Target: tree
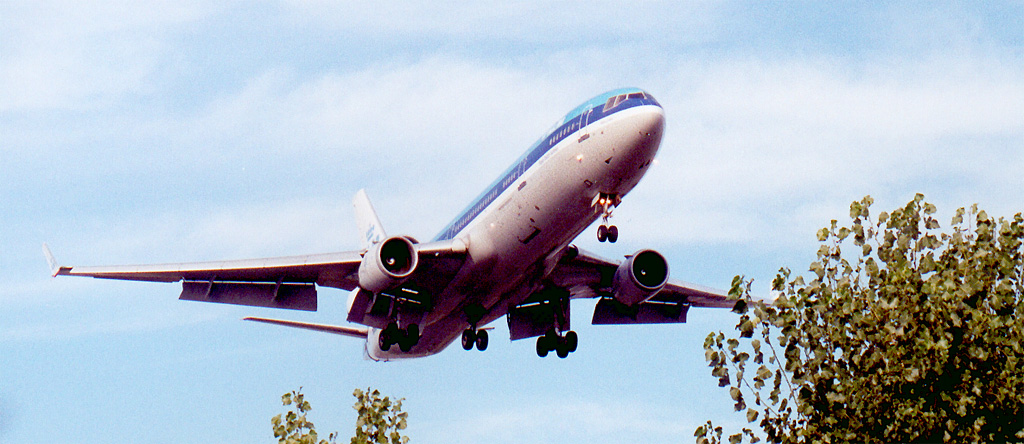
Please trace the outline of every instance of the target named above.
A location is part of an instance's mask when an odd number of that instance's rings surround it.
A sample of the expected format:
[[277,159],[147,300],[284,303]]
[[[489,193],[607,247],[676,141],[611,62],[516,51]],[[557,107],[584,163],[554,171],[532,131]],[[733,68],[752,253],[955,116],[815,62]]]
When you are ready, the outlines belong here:
[[[351,444],[406,444],[410,438],[401,436],[399,431],[406,428],[408,414],[401,411],[402,399],[392,402],[389,397],[382,397],[378,390],[364,390],[356,389],[353,394],[357,400],[353,407],[358,413],[355,436],[351,440]],[[282,402],[284,406],[295,405],[284,414],[279,414],[272,418],[274,433],[280,444],[335,444],[338,432],[331,433],[328,439],[318,441],[318,436],[313,423],[307,420],[307,414],[312,408],[302,393],[301,389],[282,395]]]
[[[835,220],[818,232],[819,248],[809,281],[782,268],[771,285],[779,295],[772,305],[750,298],[750,281],[735,277],[730,294],[737,300],[739,338],[727,338],[722,332],[712,333],[705,340],[706,357],[721,387],[728,387],[737,411],[745,411],[747,422],[759,421],[761,434],[746,428],[728,438],[732,442],[768,440],[775,443],[868,441],[875,442],[995,442],[1024,441],[1024,250],[1024,219],[1019,213],[1010,220],[995,220],[975,207],[957,210],[949,232],[941,232],[934,208],[919,194],[905,206],[872,219],[869,210],[873,202],[869,196],[850,205],[850,226],[839,226]],[[694,432],[698,443],[721,443],[723,430],[709,421]]]
[[372,443],[389,444],[404,444],[409,441],[409,437],[404,437],[399,433],[406,428],[408,414],[401,411],[404,398],[393,402],[389,397],[382,397],[379,391],[367,388],[366,392],[357,388],[353,394],[357,400],[353,408],[358,411],[355,436],[351,439],[351,444],[368,444]]
[[306,417],[311,408],[309,402],[305,400],[300,388],[282,396],[282,403],[286,406],[294,404],[294,408],[287,411],[284,415],[280,414],[273,417],[272,422],[275,437],[279,439],[279,444],[332,444],[336,442],[337,432],[331,433],[328,440],[318,440],[318,435],[312,422],[308,421]]

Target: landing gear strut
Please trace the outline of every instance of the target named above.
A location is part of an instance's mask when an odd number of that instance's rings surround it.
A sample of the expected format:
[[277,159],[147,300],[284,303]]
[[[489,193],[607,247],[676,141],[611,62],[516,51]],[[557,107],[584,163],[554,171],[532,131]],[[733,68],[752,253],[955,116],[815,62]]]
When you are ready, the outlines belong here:
[[595,204],[601,206],[602,212],[602,225],[599,226],[597,235],[599,242],[605,242],[606,240],[611,243],[615,243],[618,238],[618,230],[616,226],[612,225],[608,225],[609,219],[611,218],[613,209],[621,202],[617,195],[613,194],[600,193]]
[[378,337],[378,345],[381,351],[388,351],[393,345],[398,344],[401,351],[408,352],[417,344],[420,338],[419,328],[417,324],[410,324],[405,329],[401,329],[396,322],[391,322],[381,331]]
[[548,292],[549,298],[546,303],[551,305],[553,317],[551,327],[542,335],[537,338],[536,351],[539,357],[546,357],[549,352],[554,351],[561,358],[565,358],[577,349],[578,341],[578,334],[571,330],[563,334],[559,332],[569,329],[568,306],[570,300],[568,291],[552,287]]
[[463,331],[462,336],[462,345],[465,350],[471,350],[475,346],[480,351],[486,350],[489,342],[489,338],[487,330],[477,330],[474,328],[470,328]]

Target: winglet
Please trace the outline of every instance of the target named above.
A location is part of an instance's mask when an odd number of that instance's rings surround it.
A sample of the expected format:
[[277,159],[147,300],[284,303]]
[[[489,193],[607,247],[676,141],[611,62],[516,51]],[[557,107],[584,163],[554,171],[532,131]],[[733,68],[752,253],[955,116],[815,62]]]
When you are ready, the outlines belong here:
[[44,255],[46,259],[51,272],[51,276],[55,277],[59,275],[66,275],[69,270],[70,272],[70,267],[62,267],[60,266],[46,243],[43,243],[42,247]]
[[361,248],[366,249],[378,242],[383,241],[386,237],[384,230],[370,201],[364,189],[360,189],[356,194],[353,200],[357,225],[360,233]]

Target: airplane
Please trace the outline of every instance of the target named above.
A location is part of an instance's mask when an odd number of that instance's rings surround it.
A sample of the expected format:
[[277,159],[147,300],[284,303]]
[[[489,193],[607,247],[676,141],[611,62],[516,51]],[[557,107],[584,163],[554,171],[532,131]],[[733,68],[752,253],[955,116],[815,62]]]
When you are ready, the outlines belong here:
[[580,298],[597,298],[592,324],[684,323],[690,307],[734,307],[724,291],[670,279],[666,258],[653,249],[641,249],[619,261],[608,260],[581,249],[571,243],[597,219],[603,220],[597,230],[598,241],[615,243],[620,233],[610,221],[612,212],[648,171],[660,146],[664,129],[664,113],[661,104],[649,93],[639,88],[622,88],[601,94],[576,107],[561,119],[429,242],[420,242],[409,236],[388,236],[364,190],[356,192],[353,202],[361,243],[359,251],[230,261],[145,265],[72,267],[59,265],[45,243],[43,247],[52,275],[160,282],[182,282],[181,300],[316,311],[319,286],[350,290],[346,320],[359,326],[329,325],[253,317],[248,320],[365,339],[365,355],[376,362],[438,354],[461,336],[462,348],[485,350],[489,342],[489,323],[506,316],[511,341],[536,337],[536,353],[543,358],[553,351],[563,359],[578,348],[578,334],[570,328],[570,302]]

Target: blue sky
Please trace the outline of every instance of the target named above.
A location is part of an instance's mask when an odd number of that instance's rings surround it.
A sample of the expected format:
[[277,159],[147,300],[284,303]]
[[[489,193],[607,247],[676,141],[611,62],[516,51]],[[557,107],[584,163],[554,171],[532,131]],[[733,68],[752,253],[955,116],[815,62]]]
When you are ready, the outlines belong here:
[[339,324],[347,293],[324,288],[318,313],[298,313],[177,301],[180,286],[49,277],[39,248],[45,240],[66,264],[148,263],[276,256],[354,249],[357,239],[349,201],[365,186],[389,232],[430,238],[556,120],[585,99],[618,86],[640,86],[652,92],[665,107],[668,125],[657,164],[615,214],[623,236],[617,245],[598,244],[588,230],[577,243],[609,258],[651,246],[667,255],[675,278],[722,288],[742,273],[762,292],[782,265],[803,273],[814,254],[814,230],[848,214],[848,203],[870,193],[880,212],[923,192],[947,220],[955,208],[977,202],[992,215],[1013,215],[1024,206],[1024,6],[1019,2],[865,4],[808,2],[467,2],[330,2],[326,1],[204,2],[199,1],[4,2],[0,12],[0,442],[273,442],[269,419],[281,411],[279,395],[303,385],[320,430],[352,433],[352,389],[369,386],[406,399],[412,439],[427,443],[688,441],[706,418],[736,429],[744,423],[705,366],[701,344],[708,331],[733,328],[728,311],[692,310],[688,325],[640,327],[589,326],[592,302],[583,301],[572,308],[581,347],[569,359],[536,358],[532,341],[508,342],[506,325],[499,321],[486,354],[453,348],[428,359],[382,364],[361,360],[361,341],[238,321],[250,315]]

